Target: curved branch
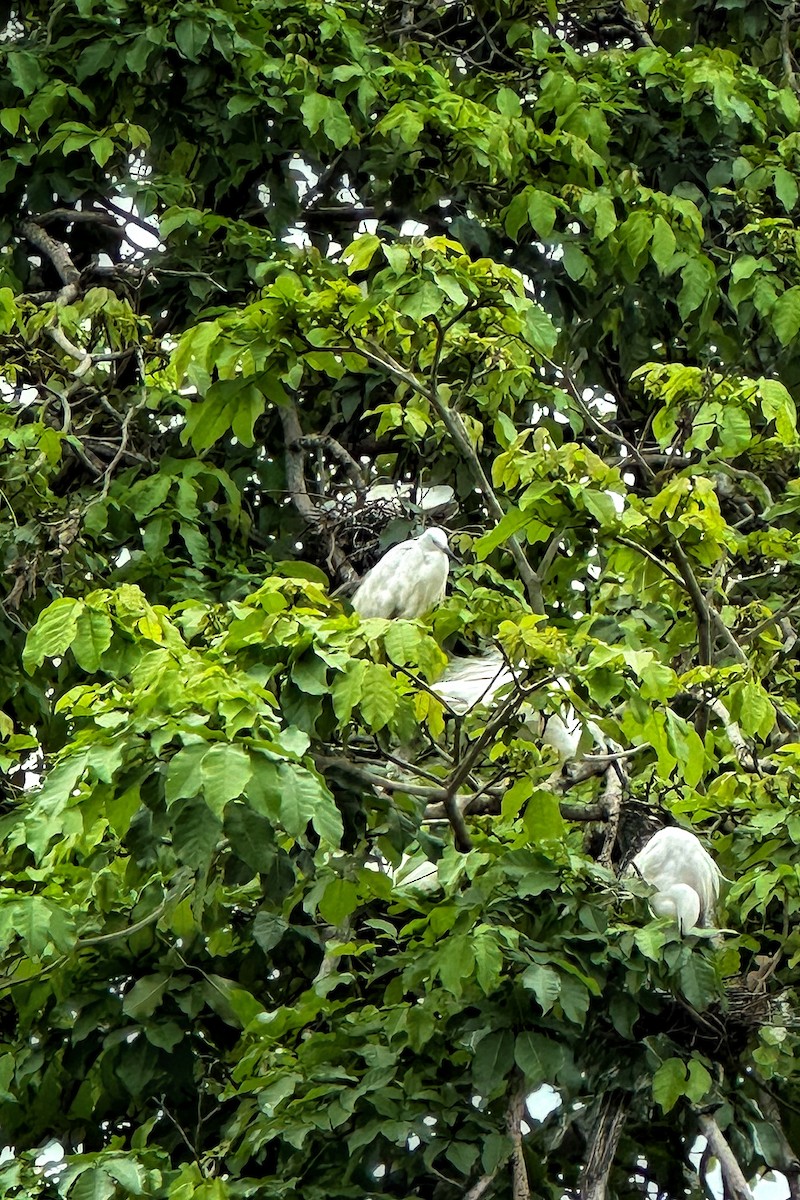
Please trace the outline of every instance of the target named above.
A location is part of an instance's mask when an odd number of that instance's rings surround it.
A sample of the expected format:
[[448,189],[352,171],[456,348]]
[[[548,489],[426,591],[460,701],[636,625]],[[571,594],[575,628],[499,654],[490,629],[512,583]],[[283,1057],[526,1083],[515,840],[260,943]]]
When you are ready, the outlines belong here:
[[[324,516],[313,502],[307,491],[304,468],[303,432],[295,406],[290,403],[277,406],[283,429],[285,444],[285,466],[287,489],[297,510],[314,529],[324,530]],[[326,530],[329,541],[328,563],[347,582],[357,578],[356,572],[330,532]]]
[[24,220],[18,224],[19,233],[48,258],[60,277],[64,286],[58,294],[56,302],[60,304],[70,304],[79,294],[80,273],[73,263],[67,247],[62,243],[51,237],[42,227],[32,220]]

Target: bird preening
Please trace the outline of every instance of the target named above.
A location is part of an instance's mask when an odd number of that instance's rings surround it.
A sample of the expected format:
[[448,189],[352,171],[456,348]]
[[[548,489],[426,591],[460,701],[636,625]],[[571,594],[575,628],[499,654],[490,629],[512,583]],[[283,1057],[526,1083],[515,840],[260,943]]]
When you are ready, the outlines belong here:
[[446,532],[438,527],[431,527],[422,534],[391,547],[367,573],[352,598],[352,606],[362,617],[372,617],[413,619],[431,610],[444,598],[449,569],[449,561],[457,558],[450,549]]
[[630,868],[656,889],[648,902],[655,917],[670,916],[677,922],[680,934],[684,935],[693,929],[714,927],[716,907],[720,886],[721,874],[715,862],[694,834],[681,828],[669,827],[657,831],[631,861]]

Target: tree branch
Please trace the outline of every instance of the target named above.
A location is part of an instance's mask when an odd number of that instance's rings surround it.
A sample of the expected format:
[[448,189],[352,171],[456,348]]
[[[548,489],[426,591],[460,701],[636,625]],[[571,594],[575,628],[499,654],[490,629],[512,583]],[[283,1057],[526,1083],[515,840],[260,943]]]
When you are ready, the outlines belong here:
[[622,771],[617,769],[616,764],[611,763],[607,770],[603,799],[607,810],[607,822],[602,849],[598,857],[598,861],[601,865],[610,867],[614,848],[616,844],[622,804],[624,793],[624,788]]
[[780,40],[781,60],[783,71],[782,85],[790,87],[796,92],[800,93],[800,91],[794,69],[794,58],[791,50],[790,39],[790,29],[792,21],[796,19],[797,11],[797,2],[786,4],[782,17],[780,29]]
[[358,463],[338,441],[329,435],[309,435],[305,434],[297,439],[297,444],[304,448],[316,447],[328,453],[343,465],[358,495],[363,496],[366,490],[363,473]]
[[512,1082],[506,1114],[506,1125],[512,1144],[511,1164],[512,1168],[512,1200],[530,1200],[530,1187],[524,1157],[521,1126],[526,1110],[526,1091],[524,1077],[516,1068],[512,1077]]
[[580,1200],[605,1200],[608,1178],[616,1153],[627,1115],[629,1104],[629,1097],[623,1092],[616,1090],[609,1093],[604,1097],[592,1133],[588,1156],[583,1171],[580,1189]]
[[40,225],[31,220],[24,220],[18,224],[19,233],[48,258],[57,272],[64,285],[58,294],[56,304],[70,304],[79,294],[80,273],[73,263],[66,245],[52,238]]
[[[324,530],[324,517],[308,495],[304,470],[304,451],[302,446],[303,432],[295,406],[290,403],[278,406],[277,410],[283,427],[285,446],[285,468],[287,489],[297,510],[313,528],[319,531]],[[329,541],[328,562],[344,580],[351,581],[357,578],[356,572],[330,531],[326,530]]]
[[728,1143],[714,1118],[709,1114],[700,1114],[698,1118],[699,1126],[719,1164],[727,1196],[732,1200],[753,1200],[752,1193],[743,1173]]

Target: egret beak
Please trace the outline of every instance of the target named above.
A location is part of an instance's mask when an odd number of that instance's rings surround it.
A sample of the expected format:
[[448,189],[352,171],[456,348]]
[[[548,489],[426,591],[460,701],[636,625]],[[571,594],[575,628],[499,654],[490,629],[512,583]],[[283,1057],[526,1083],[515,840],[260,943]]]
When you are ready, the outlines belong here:
[[460,565],[464,565],[464,560],[457,554],[448,547],[445,552],[450,559],[454,562]]

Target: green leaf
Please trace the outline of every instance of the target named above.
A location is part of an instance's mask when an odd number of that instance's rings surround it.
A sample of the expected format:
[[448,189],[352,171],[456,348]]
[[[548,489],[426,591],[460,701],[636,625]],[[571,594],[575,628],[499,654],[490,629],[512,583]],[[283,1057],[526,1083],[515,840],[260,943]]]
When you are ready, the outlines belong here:
[[533,189],[528,193],[527,204],[527,212],[530,223],[536,234],[543,238],[548,238],[554,228],[557,205],[553,196],[546,192],[538,189]]
[[521,111],[521,107],[519,98],[516,92],[507,87],[501,87],[496,94],[495,102],[499,113],[509,117],[518,117]]
[[14,85],[27,97],[32,95],[45,84],[47,78],[40,64],[38,56],[31,51],[19,49],[6,50],[5,57],[6,68]]
[[514,1063],[515,1041],[513,1033],[506,1028],[488,1033],[478,1044],[472,1061],[472,1078],[478,1093],[486,1098],[504,1091],[504,1081]]
[[550,1011],[560,995],[561,978],[558,972],[551,967],[534,963],[525,970],[521,978],[523,986],[532,991],[544,1014]]
[[140,1195],[144,1193],[147,1179],[144,1169],[132,1156],[126,1157],[104,1158],[103,1169],[120,1184],[124,1191],[131,1195]]
[[380,245],[380,240],[375,234],[366,234],[357,238],[347,247],[343,250],[341,256],[344,260],[349,262],[348,275],[367,269]]
[[139,1021],[151,1016],[160,1005],[169,980],[169,976],[160,972],[142,977],[137,981],[131,989],[124,995],[122,1008],[125,1014],[132,1019]]
[[116,1192],[116,1181],[101,1167],[90,1166],[81,1173],[77,1181],[71,1188],[69,1192],[69,1200],[107,1200]]
[[105,612],[86,607],[79,613],[76,623],[75,636],[71,646],[72,653],[81,668],[88,673],[94,673],[100,668],[103,656],[111,644],[112,634],[111,620]]
[[672,228],[664,218],[659,215],[654,219],[651,253],[660,273],[665,275],[672,261],[676,247],[676,239]]
[[29,673],[36,667],[42,664],[45,658],[53,658],[63,655],[70,646],[76,635],[78,618],[85,608],[82,601],[67,597],[61,597],[48,606],[42,613],[33,628],[28,633],[23,654],[23,664]]
[[286,832],[296,838],[303,836],[310,822],[320,837],[330,845],[338,845],[342,836],[342,826],[341,817],[330,793],[322,781],[305,768],[292,764],[285,764],[284,783],[273,803],[277,811],[277,816]]
[[455,997],[460,997],[466,985],[473,975],[475,964],[475,957],[471,939],[463,935],[453,934],[446,939],[437,956],[436,968],[444,988]]
[[777,299],[770,313],[770,319],[774,330],[782,345],[786,345],[794,339],[800,329],[800,286],[793,286],[784,291]]
[[682,268],[681,277],[682,286],[677,300],[680,316],[683,321],[702,304],[713,293],[715,286],[715,277],[706,258],[699,259],[693,258]]
[[687,1075],[685,1063],[680,1058],[670,1058],[661,1063],[654,1075],[652,1085],[653,1097],[665,1113],[672,1109],[680,1097],[687,1093]]
[[774,420],[778,436],[787,446],[795,443],[797,439],[796,416],[796,407],[792,398],[786,387],[777,379],[767,379],[762,376],[758,381],[758,386],[763,416],[768,420]]
[[356,910],[358,903],[358,888],[352,881],[340,878],[336,878],[330,881],[327,885],[318,906],[320,914],[328,924],[337,927]]
[[784,209],[788,213],[794,209],[797,203],[799,194],[798,183],[795,175],[784,168],[780,167],[775,170],[774,180],[775,192]]
[[523,335],[528,343],[540,353],[549,356],[553,353],[558,337],[558,333],[551,317],[543,308],[536,304],[532,304],[525,310],[525,324],[523,330]]
[[763,687],[760,683],[748,682],[743,685],[739,722],[742,732],[748,737],[756,734],[765,739],[771,732],[774,727],[776,718],[775,709]]
[[179,861],[194,869],[205,871],[209,866],[214,853],[219,845],[222,832],[222,824],[206,803],[197,796],[184,801],[178,805],[174,823],[175,854]]
[[241,747],[223,743],[218,743],[211,746],[203,757],[200,769],[204,797],[212,811],[219,817],[228,802],[243,795],[246,790],[251,774],[251,763],[247,751]]
[[210,448],[226,434],[231,427],[235,412],[228,394],[224,392],[212,392],[207,399],[192,403],[187,406],[187,416],[182,438],[185,443],[190,442],[198,453],[202,453]]
[[367,726],[375,731],[382,729],[390,722],[397,706],[398,696],[393,677],[388,668],[379,663],[368,663],[364,674],[360,706],[361,714]]
[[178,22],[174,30],[175,43],[183,56],[192,61],[196,61],[199,55],[209,38],[210,30],[206,22],[187,17]]
[[420,643],[427,638],[424,632],[417,624],[403,620],[396,620],[391,623],[384,640],[385,651],[393,662],[401,666],[416,662]]
[[265,912],[260,912],[256,915],[253,925],[253,937],[266,955],[279,943],[289,927],[288,923],[281,915]]
[[346,723],[350,718],[352,710],[361,700],[368,664],[366,660],[361,659],[350,662],[344,672],[336,675],[331,691],[334,711],[340,723]]
[[256,1017],[263,1013],[263,1007],[252,994],[231,980],[218,975],[209,973],[204,976],[202,991],[207,1003],[225,1021],[234,1027],[244,1028]]
[[563,1050],[555,1042],[539,1033],[525,1031],[517,1035],[514,1047],[514,1057],[517,1065],[523,1073],[528,1087],[535,1087],[544,1082],[552,1083],[563,1060]]
[[114,153],[114,144],[111,138],[103,136],[93,139],[89,144],[89,148],[92,155],[98,165],[103,166],[107,163]]

